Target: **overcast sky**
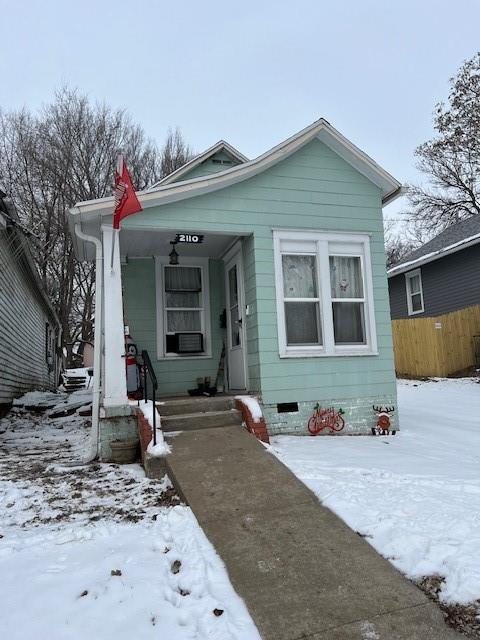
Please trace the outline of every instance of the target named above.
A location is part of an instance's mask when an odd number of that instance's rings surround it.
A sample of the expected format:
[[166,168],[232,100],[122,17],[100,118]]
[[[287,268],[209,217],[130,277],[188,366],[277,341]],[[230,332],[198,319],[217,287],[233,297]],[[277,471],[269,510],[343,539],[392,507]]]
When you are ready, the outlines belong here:
[[[7,109],[25,106],[35,109],[50,99],[55,89],[65,83],[113,106],[126,107],[151,137],[162,143],[169,126],[180,126],[187,141],[198,153],[222,137],[252,158],[322,116],[401,181],[419,180],[414,167],[413,149],[432,135],[432,113],[435,102],[448,96],[448,80],[463,62],[480,48],[480,4],[478,0],[404,0],[394,3],[383,0],[253,0],[230,1],[160,0],[0,0],[0,106]],[[386,212],[396,217],[401,204],[395,203]]]

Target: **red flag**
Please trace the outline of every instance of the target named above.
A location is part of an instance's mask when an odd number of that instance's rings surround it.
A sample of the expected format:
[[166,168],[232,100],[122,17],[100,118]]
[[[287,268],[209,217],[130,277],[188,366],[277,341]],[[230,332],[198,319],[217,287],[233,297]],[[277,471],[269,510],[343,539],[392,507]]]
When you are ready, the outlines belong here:
[[120,223],[123,218],[136,213],[142,211],[142,207],[138,199],[132,184],[131,178],[123,158],[123,156],[119,156],[115,173],[115,205],[113,223],[113,228],[117,230],[120,228]]

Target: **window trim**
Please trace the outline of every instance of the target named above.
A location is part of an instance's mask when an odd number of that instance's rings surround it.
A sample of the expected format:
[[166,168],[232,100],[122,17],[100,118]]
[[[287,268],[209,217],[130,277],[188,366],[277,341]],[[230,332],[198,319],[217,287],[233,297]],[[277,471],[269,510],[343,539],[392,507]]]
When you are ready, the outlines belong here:
[[155,263],[156,318],[157,360],[194,360],[212,358],[212,352],[211,316],[210,301],[210,291],[209,258],[181,257],[179,266],[196,267],[201,269],[202,285],[202,298],[201,321],[202,331],[204,338],[204,352],[198,355],[190,354],[182,354],[166,353],[166,342],[165,337],[166,317],[164,283],[164,268],[169,266],[169,256],[155,256]]
[[[361,233],[278,230],[273,229],[273,234],[278,336],[279,354],[281,358],[353,356],[366,355],[378,355],[374,305],[374,295],[370,248],[370,235]],[[286,322],[284,309],[282,259],[282,254],[316,255],[318,291],[320,299],[320,317],[323,333],[323,345],[288,346],[286,342]],[[331,291],[329,255],[360,256],[364,289],[365,333],[366,343],[357,345],[336,345],[334,339],[333,315]],[[282,249],[282,244],[287,245],[287,249]]]
[[[408,315],[410,316],[419,314],[424,313],[424,307],[423,284],[422,280],[421,267],[416,269],[405,273],[405,281],[406,289],[407,307]],[[412,295],[418,295],[420,292],[421,302],[421,309],[417,310],[413,310],[412,299]],[[412,294],[411,285],[411,280],[418,275],[419,279],[420,288],[418,292]]]

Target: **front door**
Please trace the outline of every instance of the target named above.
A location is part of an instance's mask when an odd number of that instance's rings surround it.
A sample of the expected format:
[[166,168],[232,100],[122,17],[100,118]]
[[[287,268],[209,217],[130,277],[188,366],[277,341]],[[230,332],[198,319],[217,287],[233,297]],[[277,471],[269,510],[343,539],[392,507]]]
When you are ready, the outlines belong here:
[[241,252],[239,251],[225,262],[226,299],[227,333],[227,357],[229,390],[245,391],[246,387],[245,340],[244,313],[245,308],[243,286],[243,272]]

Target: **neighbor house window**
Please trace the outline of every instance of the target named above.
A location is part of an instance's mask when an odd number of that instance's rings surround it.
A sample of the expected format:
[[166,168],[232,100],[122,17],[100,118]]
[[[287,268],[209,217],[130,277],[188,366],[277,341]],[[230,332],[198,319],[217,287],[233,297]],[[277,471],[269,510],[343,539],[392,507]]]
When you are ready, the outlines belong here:
[[405,274],[406,280],[406,288],[407,300],[408,314],[413,315],[424,312],[423,290],[422,287],[421,272],[419,268],[415,270]]
[[284,357],[306,356],[371,354],[376,352],[376,340],[373,307],[372,285],[368,236],[361,234],[331,234],[316,232],[291,232],[274,231],[278,323],[280,355]]
[[[176,334],[202,334],[203,350],[197,354],[187,354],[190,358],[209,355],[210,335],[209,303],[208,286],[208,261],[196,260],[195,264],[183,264],[176,266],[169,265],[167,259],[158,258],[156,264],[157,292],[157,357],[186,357],[185,355],[179,356],[176,350]],[[183,258],[184,263],[188,260]]]

